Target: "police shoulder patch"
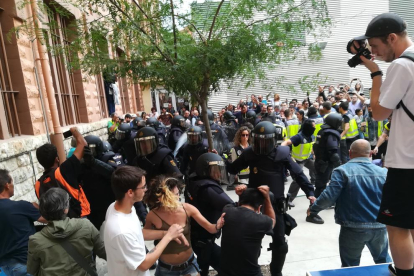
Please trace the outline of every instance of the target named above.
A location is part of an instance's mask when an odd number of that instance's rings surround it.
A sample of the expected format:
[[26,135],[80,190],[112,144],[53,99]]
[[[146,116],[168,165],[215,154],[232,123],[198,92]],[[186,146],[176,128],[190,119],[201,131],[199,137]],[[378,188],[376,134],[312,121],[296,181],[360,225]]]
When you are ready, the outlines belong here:
[[170,160],[170,162],[172,166],[176,166],[176,164],[174,160]]

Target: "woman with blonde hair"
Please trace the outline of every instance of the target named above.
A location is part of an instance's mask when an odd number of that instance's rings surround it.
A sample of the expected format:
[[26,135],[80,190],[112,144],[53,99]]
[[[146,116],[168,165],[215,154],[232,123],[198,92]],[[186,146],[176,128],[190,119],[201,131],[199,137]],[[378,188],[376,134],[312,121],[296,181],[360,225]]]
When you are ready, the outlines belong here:
[[275,93],[274,96],[274,98],[272,102],[273,102],[273,106],[280,105],[280,98],[279,94]]
[[145,196],[144,201],[151,210],[147,216],[144,229],[153,229],[162,230],[166,233],[170,226],[174,224],[185,225],[183,234],[189,243],[189,246],[172,241],[171,241],[161,255],[156,269],[155,276],[164,276],[199,275],[200,270],[193,252],[191,245],[191,235],[190,218],[193,218],[196,222],[210,233],[215,234],[224,226],[224,214],[218,219],[217,224],[212,224],[193,206],[189,204],[180,202],[179,198],[184,186],[177,178],[160,176],[151,181]]
[[[242,126],[237,132],[235,135],[234,142],[234,147],[231,149],[230,154],[230,158],[233,163],[239,156],[240,156],[244,149],[248,148],[249,147],[249,143],[251,131],[247,126]],[[233,184],[227,187],[227,190],[234,190],[235,188],[234,184],[238,183],[243,184],[248,184],[249,176],[249,168],[246,168],[238,173]]]

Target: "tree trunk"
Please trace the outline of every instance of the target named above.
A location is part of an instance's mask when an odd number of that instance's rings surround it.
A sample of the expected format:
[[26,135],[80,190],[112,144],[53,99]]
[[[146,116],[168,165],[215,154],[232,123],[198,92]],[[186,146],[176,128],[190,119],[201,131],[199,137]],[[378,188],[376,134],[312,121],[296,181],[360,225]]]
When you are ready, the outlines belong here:
[[206,133],[208,141],[209,149],[210,151],[214,149],[213,140],[210,125],[208,118],[207,111],[207,105],[208,89],[209,87],[207,86],[202,88],[204,89],[203,90],[201,99],[200,103],[199,103],[202,109],[202,118]]

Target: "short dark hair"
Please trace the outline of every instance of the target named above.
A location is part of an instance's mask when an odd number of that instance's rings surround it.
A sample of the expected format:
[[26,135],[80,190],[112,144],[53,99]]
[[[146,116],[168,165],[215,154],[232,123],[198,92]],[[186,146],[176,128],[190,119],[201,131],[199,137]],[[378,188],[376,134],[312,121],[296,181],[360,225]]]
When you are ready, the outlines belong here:
[[317,109],[315,107],[311,106],[312,107],[309,107],[307,115],[308,115],[308,117],[315,115],[317,115]]
[[125,118],[131,118],[133,117],[129,114],[127,114],[126,113]]
[[241,109],[244,108],[245,104],[243,103],[241,103],[240,106]]
[[261,206],[259,205],[263,205],[265,200],[264,196],[258,189],[252,188],[247,188],[239,197],[239,206],[243,205],[247,205],[252,207],[256,210]]
[[4,191],[5,187],[6,184],[11,183],[12,180],[8,170],[2,169],[0,169],[0,193],[2,193]]
[[125,197],[125,193],[130,189],[135,190],[141,182],[143,178],[141,177],[145,175],[145,171],[138,167],[132,166],[123,166],[117,168],[113,173],[111,177],[111,184],[116,200],[121,200]]
[[331,102],[327,101],[322,104],[323,108],[327,110],[331,110],[332,106]]
[[291,113],[291,112],[289,108],[285,110],[284,109],[284,113],[285,117],[289,117]]
[[360,109],[356,109],[355,112],[356,115],[358,113],[363,110]]
[[[401,32],[397,33],[394,33],[398,36],[404,38],[408,35],[406,22],[404,21],[403,23],[405,27],[405,30]],[[386,34],[388,35],[381,36],[376,38],[378,38],[383,42],[381,43],[388,44],[388,41],[387,40],[390,34]]]
[[345,111],[347,111],[349,107],[349,103],[347,101],[345,102],[341,102],[339,106],[341,108]]
[[36,150],[36,155],[37,159],[42,166],[46,169],[47,169],[51,168],[54,164],[55,160],[58,155],[57,154],[57,147],[52,144],[47,143],[43,145]]
[[70,198],[68,193],[64,189],[60,188],[50,188],[42,195],[39,201],[39,211],[42,216],[48,221],[63,220],[66,216],[65,209],[69,209],[69,202]]

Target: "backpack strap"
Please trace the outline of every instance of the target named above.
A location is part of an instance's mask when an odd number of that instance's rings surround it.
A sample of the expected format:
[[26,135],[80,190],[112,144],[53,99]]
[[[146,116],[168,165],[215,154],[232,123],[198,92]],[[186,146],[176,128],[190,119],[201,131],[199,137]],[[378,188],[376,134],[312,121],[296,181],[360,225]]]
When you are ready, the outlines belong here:
[[82,256],[78,251],[69,241],[65,240],[60,240],[62,241],[58,241],[58,242],[65,251],[73,258],[75,262],[91,276],[98,276],[97,272],[96,272]]
[[[398,110],[401,106],[406,113],[411,119],[414,123],[414,116],[408,109],[404,104],[402,100],[401,100],[397,106],[397,108]],[[401,58],[405,58],[410,60],[414,62],[414,53],[406,53],[403,55],[399,57]]]

